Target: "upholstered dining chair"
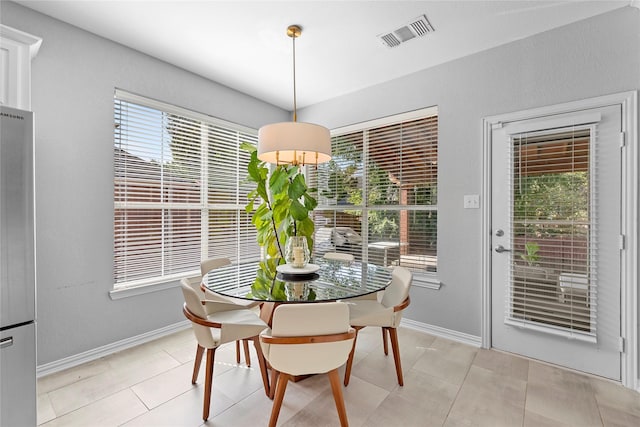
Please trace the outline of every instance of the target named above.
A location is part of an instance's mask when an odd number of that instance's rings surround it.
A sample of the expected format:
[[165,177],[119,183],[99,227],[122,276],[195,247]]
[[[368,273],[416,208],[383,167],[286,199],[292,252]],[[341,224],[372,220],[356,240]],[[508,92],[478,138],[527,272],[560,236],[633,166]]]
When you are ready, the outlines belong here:
[[[204,294],[204,299],[214,301],[231,302],[248,309],[252,309],[258,307],[260,303],[259,301],[246,300],[239,298],[230,298],[219,295],[202,286],[201,289]],[[201,274],[203,277],[212,270],[226,266],[231,264],[230,259],[222,257],[207,259],[201,262]],[[248,340],[238,340],[235,344],[236,348],[236,361],[239,365],[241,359],[240,352],[240,342],[242,341],[244,352],[246,366],[251,367],[251,362],[248,343]]]
[[[249,310],[228,302],[201,300],[197,290],[201,281],[201,276],[181,279],[181,286],[185,301],[183,308],[184,315],[191,321],[192,327],[198,343],[192,379],[192,384],[196,383],[203,354],[205,349],[207,350],[203,412],[203,420],[207,420],[209,416],[215,351],[222,344],[238,340],[252,338],[257,341],[257,335],[268,326],[256,314]],[[261,369],[265,390],[269,390],[268,379],[266,375],[266,371]],[[262,357],[258,350],[258,358]]]
[[269,362],[274,371],[272,387],[276,387],[272,411],[269,423],[270,427],[276,426],[288,381],[293,376],[328,373],[341,426],[349,426],[338,372],[338,368],[345,363],[350,352],[355,335],[354,329],[349,326],[349,311],[346,304],[338,302],[331,303],[295,304],[281,304],[275,310],[271,329],[264,330],[260,335],[260,341],[265,359]]
[[349,382],[356,344],[358,331],[367,326],[378,326],[382,328],[383,347],[386,356],[388,354],[387,333],[390,337],[399,386],[403,386],[403,378],[397,333],[397,328],[401,320],[403,311],[410,304],[409,291],[412,281],[412,274],[407,268],[397,266],[393,268],[391,282],[383,292],[381,299],[355,299],[346,301],[349,307],[350,321],[351,326],[355,329],[356,335],[353,342],[353,347],[350,353],[345,370],[344,385],[348,386]]

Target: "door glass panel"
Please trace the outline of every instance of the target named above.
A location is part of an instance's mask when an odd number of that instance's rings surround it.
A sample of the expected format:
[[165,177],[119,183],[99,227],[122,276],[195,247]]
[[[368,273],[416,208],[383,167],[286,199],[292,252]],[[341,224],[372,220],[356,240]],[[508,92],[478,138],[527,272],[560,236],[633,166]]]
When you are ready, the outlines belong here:
[[593,178],[590,165],[591,127],[515,135],[512,139],[511,166],[511,227],[512,245],[509,300],[507,304],[507,319],[552,332],[581,334],[595,336],[595,252],[591,246],[592,214],[595,201],[591,184]]

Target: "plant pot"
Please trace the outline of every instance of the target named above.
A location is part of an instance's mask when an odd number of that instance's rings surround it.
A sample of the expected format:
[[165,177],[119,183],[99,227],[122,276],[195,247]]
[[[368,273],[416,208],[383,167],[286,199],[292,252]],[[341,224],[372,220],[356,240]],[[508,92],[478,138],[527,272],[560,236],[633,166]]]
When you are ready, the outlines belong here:
[[534,280],[543,280],[547,281],[553,279],[554,273],[552,269],[538,266],[520,265],[514,265],[513,270],[513,276],[521,279]]

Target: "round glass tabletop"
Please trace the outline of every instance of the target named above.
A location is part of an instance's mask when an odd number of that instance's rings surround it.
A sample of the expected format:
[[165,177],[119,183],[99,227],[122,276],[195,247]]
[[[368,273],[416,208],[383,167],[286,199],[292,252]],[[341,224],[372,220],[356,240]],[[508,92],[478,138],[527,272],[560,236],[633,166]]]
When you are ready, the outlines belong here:
[[203,285],[212,291],[223,296],[253,300],[277,302],[325,302],[356,297],[377,292],[386,288],[391,281],[391,269],[376,265],[357,262],[349,263],[338,261],[320,259],[309,268],[301,269],[299,273],[294,269],[280,267],[278,272],[261,263],[246,263],[222,267],[211,271],[203,277]]

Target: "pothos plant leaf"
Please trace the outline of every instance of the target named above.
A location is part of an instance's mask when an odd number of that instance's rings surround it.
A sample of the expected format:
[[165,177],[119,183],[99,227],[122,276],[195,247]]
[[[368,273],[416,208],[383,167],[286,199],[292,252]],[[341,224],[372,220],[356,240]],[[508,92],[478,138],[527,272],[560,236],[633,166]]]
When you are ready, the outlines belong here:
[[276,195],[281,193],[284,191],[285,187],[288,183],[288,175],[286,170],[281,167],[276,167],[272,172],[271,176],[269,180],[269,189],[272,194]]
[[311,196],[307,193],[306,192],[303,196],[305,208],[309,211],[313,211],[317,206],[317,200]]
[[298,223],[298,230],[300,234],[306,237],[308,246],[310,251],[314,250],[313,249],[313,241],[312,237],[314,232],[315,226],[314,222],[308,217]]
[[246,142],[241,142],[240,147],[240,149],[249,153],[256,153],[257,156],[257,147],[254,145],[250,143]]
[[277,223],[281,223],[289,214],[289,207],[292,201],[287,198],[282,198],[275,202],[273,206],[273,217]]
[[303,174],[299,174],[292,178],[292,179],[288,189],[288,194],[289,198],[293,200],[297,200],[301,198],[307,192],[307,188]]
[[298,200],[294,199],[295,200],[291,200],[290,211],[291,216],[297,221],[302,221],[307,218],[308,218],[308,211]]

